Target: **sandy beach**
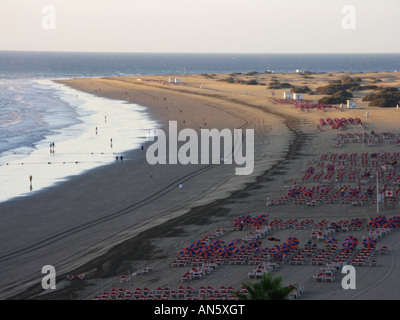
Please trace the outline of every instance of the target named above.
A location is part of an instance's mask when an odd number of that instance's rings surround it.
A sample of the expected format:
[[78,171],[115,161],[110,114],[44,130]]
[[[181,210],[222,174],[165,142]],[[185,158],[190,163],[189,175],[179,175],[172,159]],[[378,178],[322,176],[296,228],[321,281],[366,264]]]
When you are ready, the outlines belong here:
[[[343,131],[319,124],[321,118],[360,118],[366,132],[399,134],[400,109],[392,108],[375,108],[360,100],[372,90],[354,92],[358,104],[356,109],[301,109],[278,101],[288,89],[267,89],[272,76],[297,87],[306,85],[313,90],[343,76],[360,77],[365,85],[378,77],[381,86],[399,86],[400,76],[396,73],[364,73],[356,74],[335,73],[331,74],[313,74],[305,78],[298,74],[242,74],[234,77],[244,80],[255,79],[266,86],[222,82],[228,75],[185,75],[177,85],[167,81],[175,75],[77,79],[58,81],[79,90],[112,99],[135,103],[145,107],[152,118],[160,123],[160,128],[167,131],[169,121],[176,121],[179,129],[191,128],[198,132],[202,129],[255,129],[255,164],[253,174],[245,176],[235,175],[235,165],[211,164],[185,165],[150,165],[146,160],[147,141],[143,148],[124,154],[124,161],[92,170],[54,187],[31,196],[1,203],[0,244],[0,264],[2,268],[0,299],[90,299],[114,288],[132,292],[137,288],[177,288],[182,285],[194,287],[197,295],[200,286],[218,288],[229,285],[239,290],[243,282],[254,281],[248,275],[256,266],[249,263],[231,264],[227,261],[202,278],[182,283],[182,275],[193,267],[189,264],[182,267],[171,266],[180,255],[176,252],[210,234],[226,243],[234,239],[245,239],[257,230],[250,225],[241,230],[232,229],[235,218],[244,215],[256,216],[263,213],[269,214],[265,225],[274,221],[279,225],[262,236],[262,248],[276,245],[268,237],[277,237],[283,242],[290,237],[298,238],[301,249],[311,238],[320,251],[327,248],[324,241],[312,238],[313,227],[319,224],[362,219],[366,222],[378,215],[376,204],[369,202],[359,205],[344,203],[339,198],[332,203],[324,201],[317,204],[297,203],[291,198],[286,204],[267,206],[267,198],[276,202],[288,195],[288,190],[294,186],[308,187],[318,186],[318,182],[302,179],[310,166],[325,172],[328,161],[340,165],[338,160],[330,155],[358,154],[357,163],[351,169],[365,170],[370,164],[363,166],[361,155],[365,153],[394,154],[400,150],[395,139],[376,137],[373,146],[368,140],[363,143],[356,137],[363,132],[360,126],[348,124]],[[389,254],[375,253],[376,266],[357,266],[357,289],[344,291],[341,284],[342,274],[336,271],[334,282],[316,281],[314,276],[322,266],[313,264],[311,255],[302,265],[292,265],[289,260],[283,260],[271,274],[283,276],[283,284],[301,284],[306,291],[299,298],[313,300],[400,299],[398,290],[400,235],[397,230],[391,229],[378,238],[377,248],[388,247]],[[41,268],[51,264],[57,269],[57,289],[44,291],[41,286]],[[329,231],[340,243],[349,235],[359,238],[358,250],[362,249],[361,240],[372,231],[364,226],[345,231]],[[376,184],[372,179],[359,186],[359,179],[336,181],[332,178],[322,186],[338,189],[343,185],[364,190]],[[398,215],[398,202],[394,208],[379,206],[379,213],[389,218]],[[322,95],[304,93],[304,100],[317,101]],[[311,220],[310,228],[297,228],[295,223]],[[151,270],[142,275],[142,270],[150,266]],[[179,184],[183,184],[183,191],[179,192]]]

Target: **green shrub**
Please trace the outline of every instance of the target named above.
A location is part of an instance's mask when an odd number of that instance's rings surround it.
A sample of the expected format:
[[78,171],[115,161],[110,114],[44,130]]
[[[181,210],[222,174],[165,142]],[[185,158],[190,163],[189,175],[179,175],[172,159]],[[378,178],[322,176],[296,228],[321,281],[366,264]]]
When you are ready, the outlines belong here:
[[374,93],[371,93],[365,96],[362,101],[365,101],[370,102],[368,106],[385,107],[393,107],[400,103],[400,92],[397,88],[393,87],[388,87],[384,88],[382,87]]
[[245,83],[248,85],[258,85],[258,84],[257,80],[253,79],[248,81]]
[[326,96],[318,100],[318,103],[321,104],[336,104],[347,103],[347,100],[349,100],[345,97],[340,97]]
[[271,89],[281,89],[290,88],[294,88],[293,85],[292,85],[288,83],[281,83],[277,80],[272,80],[274,81],[269,82],[269,84],[268,88]]
[[303,86],[301,87],[297,87],[291,90],[291,92],[296,93],[307,93],[311,92],[310,88],[307,86]]
[[336,93],[332,94],[332,97],[337,98],[346,98],[346,100],[353,97],[353,94],[350,92],[343,90],[342,91],[334,92]]

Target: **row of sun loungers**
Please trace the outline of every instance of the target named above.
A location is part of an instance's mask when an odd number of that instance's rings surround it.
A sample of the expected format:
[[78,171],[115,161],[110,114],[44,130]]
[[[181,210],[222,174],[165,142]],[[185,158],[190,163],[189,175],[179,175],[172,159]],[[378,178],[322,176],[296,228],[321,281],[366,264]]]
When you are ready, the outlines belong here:
[[[324,204],[349,204],[354,206],[375,205],[377,200],[376,183],[377,178],[381,186],[390,185],[394,186],[392,199],[388,199],[386,203],[400,201],[400,195],[400,152],[379,152],[375,153],[364,152],[362,153],[342,153],[322,154],[319,159],[313,159],[308,162],[309,167],[303,170],[304,175],[298,180],[293,183],[292,189],[288,190],[288,194],[283,196],[277,201],[273,199],[266,204],[269,206],[293,204],[314,207]],[[352,183],[352,187],[345,183]],[[353,193],[352,189],[357,189]],[[344,188],[344,194],[341,193]]]
[[209,286],[202,286],[197,289],[190,286],[179,286],[179,288],[171,289],[167,287],[162,288],[160,287],[154,290],[147,288],[142,288],[138,287],[131,291],[122,288],[118,289],[113,288],[109,291],[105,291],[100,295],[93,296],[92,300],[174,300],[176,299],[183,300],[237,300],[237,297],[232,293],[237,292],[246,295],[249,293],[245,287],[237,289],[231,286],[223,286],[216,288]]
[[[325,247],[321,249],[315,244],[307,244],[302,248],[296,246],[278,258],[273,256],[273,248],[265,248],[258,252],[252,247],[228,257],[213,256],[206,259],[196,255],[181,255],[177,261],[182,261],[182,265],[177,264],[172,266],[191,267],[182,278],[183,282],[202,278],[225,265],[251,265],[255,268],[247,274],[249,278],[261,278],[264,274],[269,273],[285,264],[293,266],[301,266],[305,264],[321,266],[313,276],[314,281],[336,281],[335,275],[345,263],[358,266],[377,266],[376,254],[389,254],[389,249],[385,246],[370,248],[366,247],[347,253],[341,252],[335,243],[328,243],[328,237],[339,231],[345,232],[359,230],[366,230],[369,232],[362,238],[372,238],[378,240],[393,230],[387,226],[369,228],[365,220],[358,219],[334,221],[322,220],[317,222],[312,219],[299,220],[294,218],[289,220],[275,219],[268,221],[263,221],[263,225],[255,227],[248,223],[245,227],[250,232],[241,238],[244,243],[264,237],[269,233],[275,230],[284,230],[289,228],[298,229],[311,229],[310,238],[325,242]],[[232,300],[237,299],[233,294],[236,290],[232,287],[222,287],[215,289],[211,287],[201,287],[196,289],[188,285],[182,285],[178,289],[160,288],[153,290],[146,288],[137,288],[131,291],[124,289],[112,289],[94,297],[93,300],[165,300],[180,299],[211,300],[216,299],[221,300]],[[228,232],[228,228],[219,228],[217,232],[209,233],[202,239],[213,239]],[[304,288],[298,285],[289,298],[297,300],[304,292]],[[154,267],[145,267],[140,271],[133,274],[135,276],[141,274],[147,274],[154,271]],[[123,275],[120,282],[129,282],[131,277]],[[249,293],[243,286],[239,291],[245,294]],[[281,241],[270,236],[269,241]]]

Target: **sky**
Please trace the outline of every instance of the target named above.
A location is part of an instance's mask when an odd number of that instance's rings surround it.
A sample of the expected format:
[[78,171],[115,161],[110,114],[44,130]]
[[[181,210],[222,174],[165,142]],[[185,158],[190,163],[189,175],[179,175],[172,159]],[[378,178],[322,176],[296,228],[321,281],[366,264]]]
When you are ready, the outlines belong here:
[[119,52],[250,53],[400,53],[398,37],[400,30],[400,0],[196,0],[0,0],[0,50]]

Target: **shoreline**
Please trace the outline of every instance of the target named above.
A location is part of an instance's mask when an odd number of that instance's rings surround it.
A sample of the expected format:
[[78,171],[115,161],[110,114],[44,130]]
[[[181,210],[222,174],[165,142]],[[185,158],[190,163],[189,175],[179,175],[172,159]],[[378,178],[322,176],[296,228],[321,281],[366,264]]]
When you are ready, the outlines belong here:
[[[187,199],[189,207],[178,206],[154,220],[150,219],[134,235],[129,229],[135,224],[127,223],[124,236],[118,239],[121,243],[104,251],[103,255],[87,262],[86,266],[92,278],[83,288],[83,283],[63,281],[68,273],[63,273],[60,277],[60,282],[64,288],[53,293],[35,297],[54,299],[65,297],[67,293],[77,298],[90,298],[96,286],[95,277],[103,275],[110,279],[123,270],[132,268],[132,261],[136,261],[139,265],[153,261],[165,266],[160,260],[166,260],[175,255],[169,251],[179,244],[186,243],[207,231],[211,225],[225,225],[241,212],[258,213],[265,210],[265,193],[277,194],[292,174],[297,174],[301,164],[318,150],[322,151],[317,133],[309,126],[316,122],[308,120],[307,115],[297,115],[295,111],[286,109],[278,110],[272,106],[265,107],[252,101],[241,93],[243,97],[224,91],[215,95],[196,92],[190,88],[179,90],[175,88],[167,89],[140,85],[138,90],[147,94],[157,92],[159,96],[165,95],[175,103],[173,97],[180,97],[180,103],[188,102],[197,103],[203,107],[211,103],[210,110],[218,110],[220,104],[233,115],[242,116],[238,111],[243,108],[248,121],[246,125],[254,125],[260,115],[269,116],[272,126],[267,134],[286,132],[286,136],[280,135],[280,141],[288,144],[281,147],[285,151],[277,154],[275,159],[266,159],[261,151],[257,159],[264,167],[247,182],[229,184],[232,190],[235,185],[236,191],[219,190],[220,195],[214,199],[210,198],[201,200],[201,198]],[[303,210],[301,214],[281,207],[280,212],[273,208],[268,208],[272,216],[286,218],[296,216],[308,217],[310,213]],[[96,80],[103,85],[108,84],[116,90],[106,95],[117,98],[117,90],[121,91],[119,97],[123,96],[123,90],[116,81],[105,79]],[[274,145],[268,144],[267,135],[263,136],[266,127],[257,122],[257,129],[260,146],[266,145],[273,149]],[[207,189],[210,182],[205,183],[205,173],[186,172],[192,183],[203,180],[201,185]],[[120,213],[127,218],[133,207],[129,207],[129,200],[113,208],[113,212]],[[337,209],[328,207],[324,213],[319,213],[318,217],[338,217]],[[14,299],[36,296],[33,287],[19,295],[13,296]],[[179,178],[174,182],[164,185],[166,194],[171,197],[170,191],[176,188]],[[236,119],[227,122],[233,127],[244,122]],[[362,208],[352,208],[347,215],[360,213]],[[167,121],[164,107],[156,110]],[[192,116],[190,120],[194,126],[198,119]],[[97,285],[103,288],[105,279],[101,280]],[[227,172],[223,174],[219,172],[229,180],[231,176]],[[126,193],[120,195],[121,201],[125,201]],[[277,119],[288,132],[278,126]],[[254,97],[248,86],[239,88],[249,88],[250,98]],[[364,215],[370,215],[372,210],[368,209]],[[320,293],[313,297],[324,297]],[[153,203],[153,209],[160,209]],[[73,270],[77,272],[83,271],[78,268]],[[172,194],[172,201],[177,198]],[[199,99],[194,102],[193,96]],[[231,95],[224,99],[225,94]],[[208,91],[215,93],[212,88]],[[283,161],[278,159],[283,156]],[[102,90],[101,94],[107,94]],[[218,185],[216,190],[222,186]],[[103,218],[107,220],[107,215]],[[186,114],[187,110],[182,111]]]

